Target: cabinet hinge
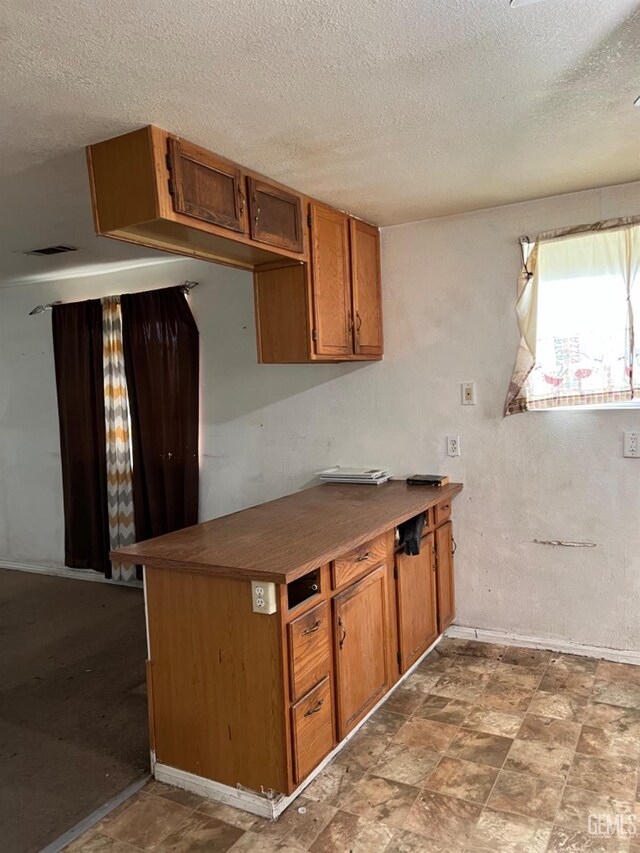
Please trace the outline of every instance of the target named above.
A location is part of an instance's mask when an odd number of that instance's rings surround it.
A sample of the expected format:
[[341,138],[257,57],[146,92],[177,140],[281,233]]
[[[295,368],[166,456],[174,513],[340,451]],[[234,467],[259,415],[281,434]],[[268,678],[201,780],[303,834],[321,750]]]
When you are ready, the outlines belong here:
[[168,184],[168,190],[170,195],[175,196],[175,184],[173,174],[173,169],[171,153],[168,150],[165,154],[166,167],[169,173]]
[[394,566],[393,573],[394,580],[398,578],[398,571],[397,566]]
[[399,666],[401,666],[402,660],[400,651],[398,651],[397,654],[397,662]]
[[311,228],[312,224],[312,217],[310,213],[307,216],[307,223],[309,228]]
[[318,338],[317,328],[316,330],[315,327],[312,331],[312,340],[315,342],[317,342]]

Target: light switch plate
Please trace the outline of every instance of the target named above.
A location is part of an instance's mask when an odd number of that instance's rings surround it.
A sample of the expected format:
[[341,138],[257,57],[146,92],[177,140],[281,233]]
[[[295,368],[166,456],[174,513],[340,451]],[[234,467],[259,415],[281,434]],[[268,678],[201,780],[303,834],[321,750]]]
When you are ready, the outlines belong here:
[[251,581],[252,601],[252,608],[254,613],[268,614],[272,614],[277,611],[276,586],[273,582]]

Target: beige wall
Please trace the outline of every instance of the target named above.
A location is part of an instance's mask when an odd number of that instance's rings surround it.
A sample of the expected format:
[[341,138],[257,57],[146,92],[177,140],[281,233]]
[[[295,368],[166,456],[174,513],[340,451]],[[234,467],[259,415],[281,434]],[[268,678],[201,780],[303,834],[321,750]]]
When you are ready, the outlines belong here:
[[[63,550],[59,455],[49,315],[28,318],[27,313],[37,302],[85,297],[172,284],[191,277],[202,282],[191,299],[202,337],[202,518],[211,518],[309,485],[316,470],[329,464],[385,464],[400,476],[418,471],[447,473],[466,485],[455,506],[459,624],[610,647],[640,650],[640,462],[622,458],[622,430],[640,428],[640,411],[528,413],[503,420],[501,411],[518,340],[514,311],[519,235],[640,212],[640,183],[385,229],[382,235],[386,354],[382,364],[261,366],[256,363],[251,277],[246,273],[187,260],[96,277],[0,289],[0,560],[61,563]],[[594,549],[560,549],[534,544],[536,538],[595,542]],[[477,407],[460,406],[460,382],[476,381]],[[447,458],[444,439],[450,433],[461,437],[462,457]]]

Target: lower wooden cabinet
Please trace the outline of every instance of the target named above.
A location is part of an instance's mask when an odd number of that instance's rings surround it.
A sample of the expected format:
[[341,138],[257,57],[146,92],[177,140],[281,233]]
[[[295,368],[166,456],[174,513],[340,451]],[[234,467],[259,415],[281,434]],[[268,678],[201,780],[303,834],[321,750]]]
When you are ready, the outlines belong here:
[[454,545],[451,521],[448,522],[435,530],[435,541],[438,611],[438,633],[442,633],[453,621],[455,614],[455,591],[453,557]]
[[400,657],[401,671],[406,671],[434,641],[438,635],[438,622],[434,544],[434,534],[430,533],[422,539],[420,555],[411,556],[400,553],[396,556],[397,593]]
[[294,777],[296,782],[301,782],[322,760],[331,750],[335,744],[331,685],[330,678],[327,677],[292,708],[293,753],[294,757]]
[[338,727],[338,737],[342,740],[357,723],[379,700],[388,688],[387,653],[387,573],[386,565],[383,565],[333,598],[335,671]]
[[[147,669],[151,735],[158,778],[167,767],[183,772],[185,784],[197,777],[227,786],[229,797],[240,787],[254,792],[260,806],[260,792],[291,795],[388,693],[454,619],[455,610],[451,500],[462,489],[457,483],[434,491],[409,491],[403,483],[393,483],[379,489],[402,502],[384,528],[379,521],[378,491],[331,492],[332,486],[320,493],[326,501],[337,502],[339,512],[356,512],[360,503],[371,500],[372,526],[350,538],[340,547],[299,564],[300,569],[276,584],[276,610],[270,614],[253,610],[250,577],[221,577],[194,564],[194,570],[145,565],[146,601],[150,656]],[[397,552],[394,522],[417,512],[427,512],[427,528],[417,556]],[[262,526],[258,550],[273,516],[261,521],[248,511],[241,532]],[[304,531],[312,530],[317,514],[310,512],[304,516]]]
[[447,520],[451,515],[451,500],[436,505],[432,511],[427,512],[427,526],[435,522],[436,528],[423,536],[419,555],[409,556],[399,552],[395,557],[396,593],[397,598],[399,661],[401,672],[405,672],[452,622],[455,616],[455,595],[452,522]]
[[329,607],[327,602],[323,602],[311,610],[293,620],[288,626],[289,658],[291,681],[291,694],[294,701],[305,695],[308,691],[330,672],[331,645]]

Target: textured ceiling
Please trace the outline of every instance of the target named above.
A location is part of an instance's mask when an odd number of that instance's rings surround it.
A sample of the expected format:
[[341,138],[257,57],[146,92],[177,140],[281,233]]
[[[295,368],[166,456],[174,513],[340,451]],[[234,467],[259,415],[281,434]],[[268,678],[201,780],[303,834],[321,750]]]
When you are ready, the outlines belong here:
[[[390,224],[638,179],[640,109],[631,106],[639,94],[640,2],[636,0],[552,0],[510,10],[508,0],[128,0],[89,2],[84,0],[6,0],[0,9],[0,137],[3,152],[0,164],[0,279],[4,280],[65,266],[154,254],[93,237],[83,154],[84,145],[152,122],[288,184],[380,224]],[[26,258],[19,251],[56,241],[77,243],[84,253],[45,260]]]

